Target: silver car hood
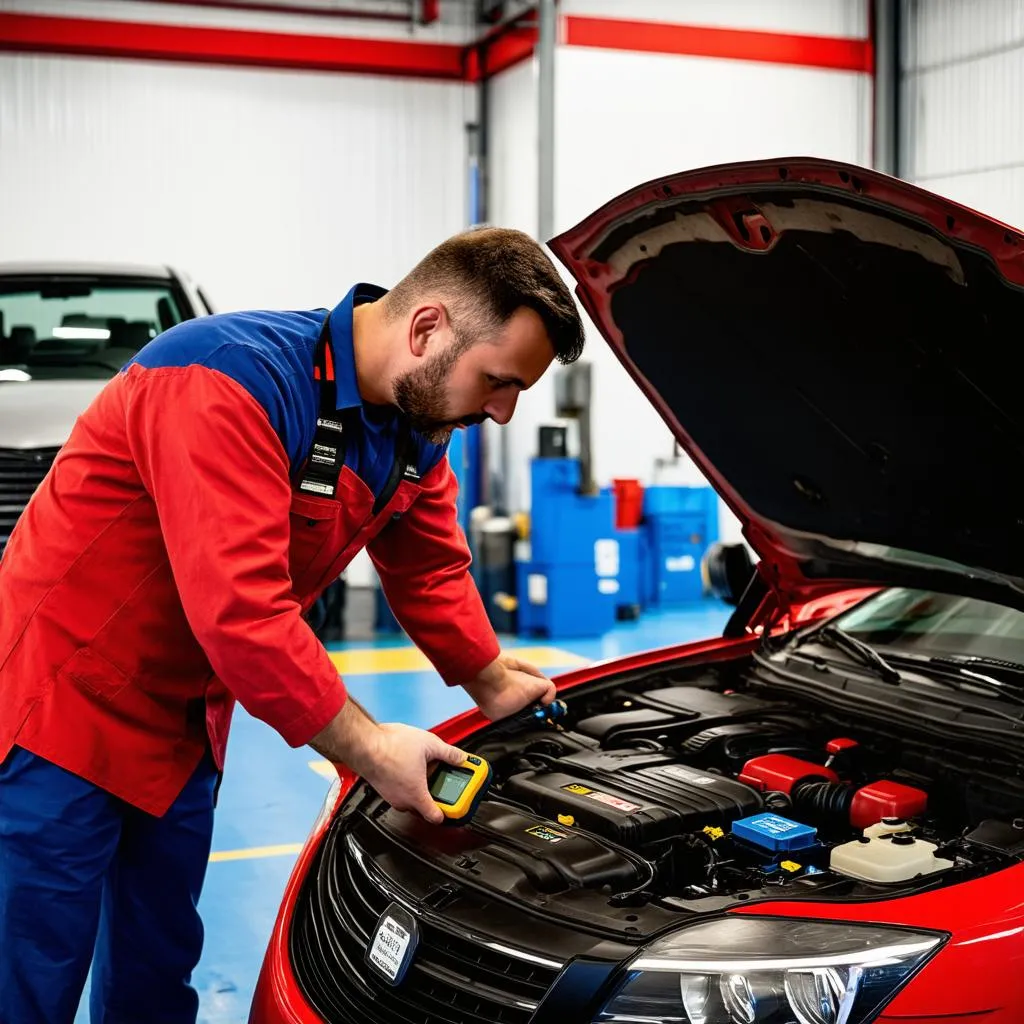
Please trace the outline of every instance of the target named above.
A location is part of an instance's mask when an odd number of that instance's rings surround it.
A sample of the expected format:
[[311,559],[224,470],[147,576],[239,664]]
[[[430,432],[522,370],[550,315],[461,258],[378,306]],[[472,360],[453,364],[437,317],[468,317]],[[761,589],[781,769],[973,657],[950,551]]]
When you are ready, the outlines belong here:
[[105,378],[84,380],[0,381],[0,448],[25,449],[62,446],[66,441],[77,418],[108,382]]

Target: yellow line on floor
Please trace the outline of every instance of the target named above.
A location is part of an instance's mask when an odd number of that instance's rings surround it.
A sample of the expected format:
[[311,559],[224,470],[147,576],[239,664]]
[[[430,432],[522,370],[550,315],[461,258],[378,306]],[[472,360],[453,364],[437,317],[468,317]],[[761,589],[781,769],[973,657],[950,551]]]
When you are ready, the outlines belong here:
[[[392,648],[359,648],[330,652],[331,659],[342,675],[374,674],[400,672],[434,671],[431,662],[414,646]],[[537,646],[508,648],[509,652],[540,668],[567,667],[585,664],[587,659],[555,647]]]
[[309,760],[308,767],[315,772],[332,782],[338,777],[338,772],[334,765],[328,760]]
[[298,854],[302,847],[302,843],[292,843],[232,850],[211,852],[210,862],[232,861]]

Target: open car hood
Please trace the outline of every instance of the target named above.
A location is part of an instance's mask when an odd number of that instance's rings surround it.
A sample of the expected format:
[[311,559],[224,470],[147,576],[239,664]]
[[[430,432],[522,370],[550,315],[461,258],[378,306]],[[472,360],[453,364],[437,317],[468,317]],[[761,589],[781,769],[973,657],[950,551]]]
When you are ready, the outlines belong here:
[[699,467],[744,525],[745,536],[762,558],[761,571],[786,606],[849,585],[905,585],[967,593],[1024,608],[1024,346],[1024,236],[1007,226],[891,177],[834,162],[798,158],[701,169],[645,184],[615,199],[549,244],[578,282],[577,294],[605,338]]

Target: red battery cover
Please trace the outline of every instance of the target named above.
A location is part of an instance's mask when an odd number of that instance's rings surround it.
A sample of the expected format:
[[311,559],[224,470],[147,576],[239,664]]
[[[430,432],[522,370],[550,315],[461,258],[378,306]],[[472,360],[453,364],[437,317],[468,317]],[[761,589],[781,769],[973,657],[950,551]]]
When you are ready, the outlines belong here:
[[815,763],[784,754],[768,754],[751,759],[745,765],[738,777],[740,781],[752,786],[762,792],[782,792],[789,795],[798,782],[813,779],[835,782],[839,781],[838,775],[830,769]]
[[922,790],[889,780],[881,780],[862,787],[854,796],[850,812],[851,825],[858,829],[864,829],[886,818],[908,819],[922,815],[926,811],[927,801],[927,794]]

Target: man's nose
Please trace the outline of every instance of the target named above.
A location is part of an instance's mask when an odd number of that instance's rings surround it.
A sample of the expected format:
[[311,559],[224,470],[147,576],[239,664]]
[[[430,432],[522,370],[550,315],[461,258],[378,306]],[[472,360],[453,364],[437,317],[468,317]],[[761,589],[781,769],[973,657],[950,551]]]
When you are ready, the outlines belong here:
[[512,389],[495,396],[486,403],[483,410],[492,420],[501,425],[507,424],[511,419],[515,410],[519,394],[517,390]]

